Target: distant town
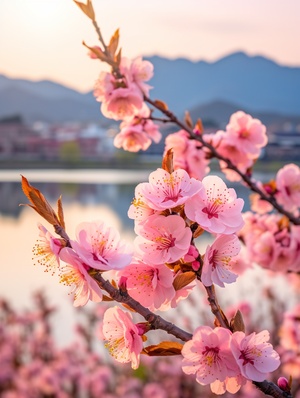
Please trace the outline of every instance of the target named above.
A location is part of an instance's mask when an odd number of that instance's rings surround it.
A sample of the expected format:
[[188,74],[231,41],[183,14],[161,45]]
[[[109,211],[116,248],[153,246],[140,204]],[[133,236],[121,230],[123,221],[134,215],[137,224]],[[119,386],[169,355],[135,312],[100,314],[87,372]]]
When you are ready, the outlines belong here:
[[[115,148],[112,141],[118,130],[118,124],[107,125],[83,122],[51,123],[41,122],[25,123],[20,115],[14,115],[0,118],[0,163],[8,168],[14,168],[14,165],[21,164],[26,165],[26,163],[32,166],[35,163],[44,167],[53,167],[57,164],[63,164],[71,167],[83,165],[83,163],[112,165],[116,162],[127,165],[138,159],[141,164],[149,162],[154,163],[160,159],[164,149],[164,140],[151,146],[148,151],[135,154],[130,154]],[[269,142],[263,153],[261,160],[266,161],[300,161],[300,126],[285,122],[267,126]],[[207,128],[203,131],[208,133],[218,130],[215,125]],[[163,132],[164,137],[168,132],[165,128]]]

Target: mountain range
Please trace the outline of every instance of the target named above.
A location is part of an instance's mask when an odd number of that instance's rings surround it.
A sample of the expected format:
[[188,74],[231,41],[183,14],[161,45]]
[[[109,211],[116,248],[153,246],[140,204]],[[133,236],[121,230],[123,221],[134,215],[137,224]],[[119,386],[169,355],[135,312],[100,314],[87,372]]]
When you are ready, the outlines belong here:
[[[154,64],[154,76],[149,83],[154,87],[151,91],[151,98],[165,101],[171,110],[181,117],[185,110],[189,110],[193,117],[212,120],[218,124],[227,122],[230,114],[239,109],[246,111],[268,123],[276,121],[289,120],[300,123],[300,67],[290,67],[280,65],[271,60],[261,56],[250,56],[242,52],[237,52],[222,58],[215,62],[200,61],[196,62],[181,58],[171,60],[166,58],[155,56],[146,58]],[[54,122],[77,121],[99,121],[105,124],[105,119],[101,114],[99,108],[100,104],[94,100],[92,91],[84,94],[54,82],[45,80],[41,81],[33,81],[21,79],[12,79],[0,74],[0,118],[20,113],[27,122],[38,121]]]

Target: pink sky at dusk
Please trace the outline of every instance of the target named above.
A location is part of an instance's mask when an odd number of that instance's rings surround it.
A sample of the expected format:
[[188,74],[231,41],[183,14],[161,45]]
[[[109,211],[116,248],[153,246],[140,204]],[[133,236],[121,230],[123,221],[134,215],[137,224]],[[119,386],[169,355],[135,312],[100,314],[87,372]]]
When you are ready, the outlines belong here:
[[[281,64],[292,66],[300,66],[300,48],[299,44],[300,32],[300,0],[254,0],[250,1],[232,0],[163,0],[142,1],[138,0],[93,0],[98,22],[107,41],[116,28],[120,28],[123,54],[129,57],[140,55],[159,55],[171,58],[185,57],[195,61],[199,60],[214,61],[234,51],[244,51],[251,55],[264,55]],[[87,91],[91,88],[102,66],[99,62],[90,60],[86,55],[86,50],[81,43],[83,39],[90,45],[98,44],[96,34],[91,23],[71,0],[0,0],[0,73],[12,77],[36,80],[50,79],[82,91]]]

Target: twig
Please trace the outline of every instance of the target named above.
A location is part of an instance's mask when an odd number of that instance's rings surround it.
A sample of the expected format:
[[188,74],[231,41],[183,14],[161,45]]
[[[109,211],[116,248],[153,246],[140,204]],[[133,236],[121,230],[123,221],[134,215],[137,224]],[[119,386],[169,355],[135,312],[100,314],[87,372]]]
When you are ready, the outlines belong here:
[[114,288],[110,282],[104,279],[100,273],[91,276],[98,282],[99,286],[109,294],[111,298],[120,303],[126,304],[128,306],[144,317],[149,324],[151,325],[151,329],[158,329],[163,330],[172,335],[184,341],[192,340],[192,334],[189,333],[181,329],[172,323],[165,320],[161,317],[155,314],[143,306],[138,302],[129,296],[127,292],[120,292],[118,289]]
[[228,159],[219,154],[217,150],[210,144],[206,142],[200,134],[195,134],[193,130],[183,123],[169,110],[163,109],[162,107],[158,106],[156,102],[145,96],[144,95],[144,100],[160,111],[168,117],[170,122],[174,123],[179,127],[187,132],[190,136],[190,138],[195,140],[201,143],[203,147],[206,147],[211,153],[216,158],[225,162],[228,168],[236,172],[248,186],[252,191],[258,193],[262,199],[268,202],[280,213],[284,215],[295,225],[300,225],[300,217],[296,217],[291,213],[285,210],[276,200],[274,196],[270,196],[263,192],[251,178],[242,172]]

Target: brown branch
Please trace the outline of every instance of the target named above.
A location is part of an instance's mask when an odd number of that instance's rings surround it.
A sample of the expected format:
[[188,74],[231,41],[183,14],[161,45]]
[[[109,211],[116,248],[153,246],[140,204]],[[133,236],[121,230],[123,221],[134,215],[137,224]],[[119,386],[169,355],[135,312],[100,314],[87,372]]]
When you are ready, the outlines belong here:
[[206,142],[203,138],[201,134],[195,134],[193,130],[185,124],[180,121],[170,110],[166,110],[156,104],[157,103],[144,95],[144,100],[160,111],[168,117],[170,122],[174,123],[179,127],[187,132],[190,136],[190,138],[200,142],[202,146],[208,149],[214,157],[225,162],[228,168],[236,172],[248,186],[252,191],[260,195],[261,199],[262,199],[268,202],[280,213],[284,215],[295,225],[300,225],[300,217],[296,217],[291,213],[285,210],[276,200],[274,196],[267,195],[264,191],[260,189],[254,181],[247,175],[241,172],[229,159],[224,157],[210,144]]
[[217,297],[216,297],[214,285],[210,285],[212,286],[205,286],[206,291],[208,296],[208,301],[211,308],[212,313],[214,314],[220,325],[220,326],[225,328],[230,329],[229,323],[226,317],[218,303]]
[[181,329],[175,325],[165,320],[161,317],[155,314],[143,306],[138,302],[128,295],[127,291],[121,291],[113,287],[111,283],[103,278],[100,273],[90,275],[98,282],[99,286],[109,294],[111,298],[120,303],[125,304],[144,317],[149,324],[151,325],[151,329],[158,329],[163,330],[172,335],[184,341],[192,340],[192,334],[189,333]]
[[265,380],[261,382],[257,382],[253,381],[252,383],[265,394],[273,397],[274,398],[292,398],[292,396],[290,392],[283,391],[275,384],[266,380]]

